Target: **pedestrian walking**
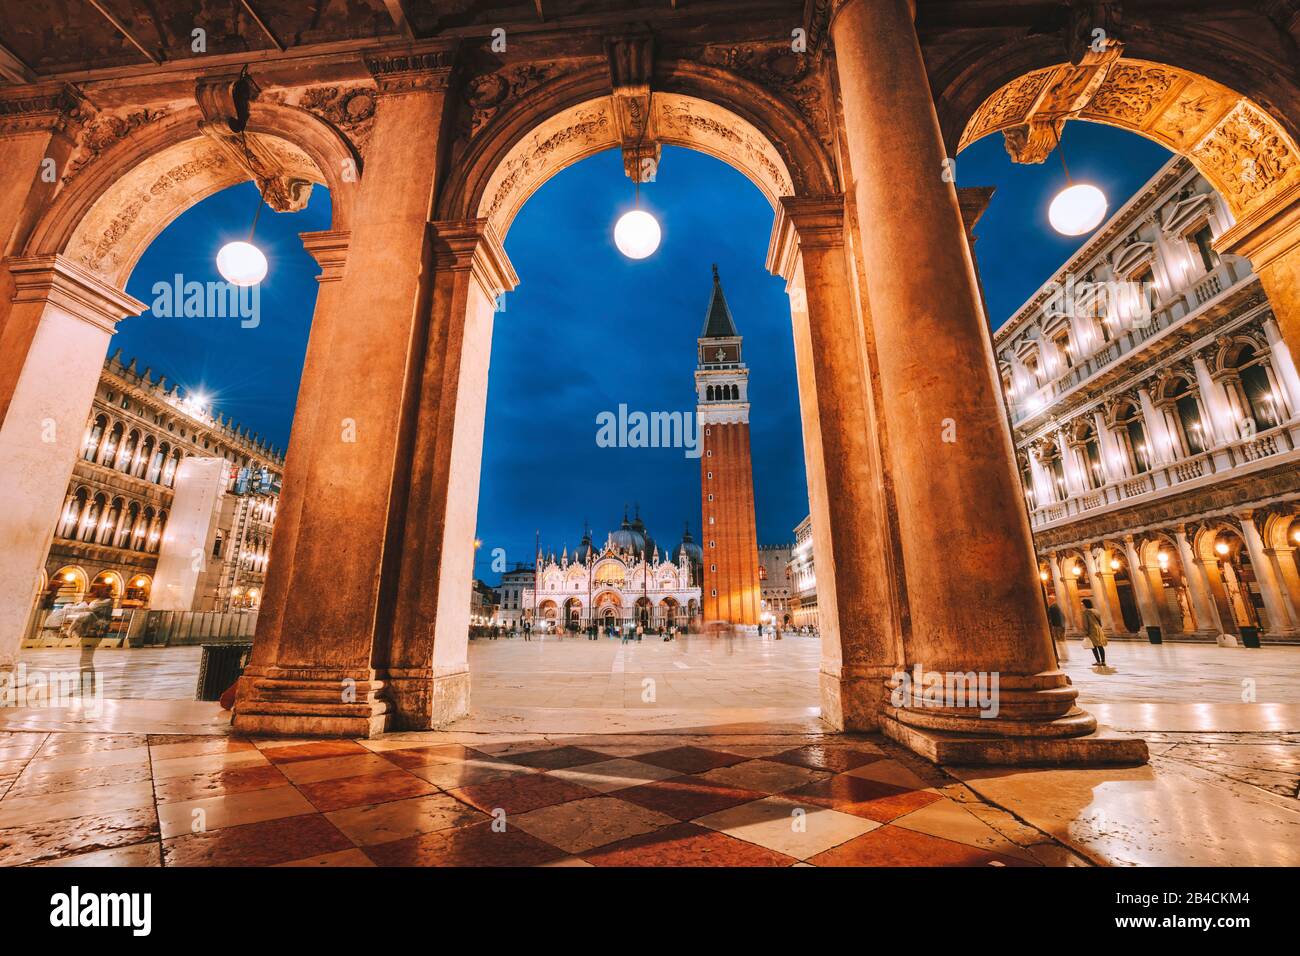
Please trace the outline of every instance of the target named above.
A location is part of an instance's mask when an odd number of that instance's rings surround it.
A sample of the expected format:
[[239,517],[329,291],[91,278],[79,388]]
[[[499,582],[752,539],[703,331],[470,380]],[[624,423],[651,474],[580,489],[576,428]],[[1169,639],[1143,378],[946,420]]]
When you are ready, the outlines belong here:
[[1092,651],[1097,666],[1106,666],[1105,649],[1107,641],[1100,618],[1093,609],[1091,600],[1085,599],[1083,603],[1083,621],[1085,634],[1084,641],[1084,646]]

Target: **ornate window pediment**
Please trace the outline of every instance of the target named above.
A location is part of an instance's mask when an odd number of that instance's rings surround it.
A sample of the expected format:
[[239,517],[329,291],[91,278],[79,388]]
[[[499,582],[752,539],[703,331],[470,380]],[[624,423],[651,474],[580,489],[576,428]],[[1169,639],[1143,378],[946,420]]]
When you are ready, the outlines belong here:
[[1140,240],[1136,240],[1117,250],[1112,262],[1115,275],[1124,279],[1129,279],[1146,265],[1154,262],[1155,252],[1152,243]]
[[1166,234],[1181,236],[1207,220],[1212,210],[1212,196],[1207,193],[1201,193],[1179,200],[1163,218],[1162,228]]

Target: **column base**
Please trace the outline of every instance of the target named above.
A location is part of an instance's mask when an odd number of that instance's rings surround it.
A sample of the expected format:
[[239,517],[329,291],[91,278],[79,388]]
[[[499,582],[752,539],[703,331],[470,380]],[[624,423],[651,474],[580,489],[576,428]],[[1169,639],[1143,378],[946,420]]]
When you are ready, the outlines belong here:
[[384,682],[376,680],[374,670],[339,670],[323,668],[249,668],[240,679],[232,724],[237,732],[257,735],[365,738],[378,736],[388,730],[391,718],[389,702],[383,698]]
[[884,735],[935,764],[957,766],[1030,766],[1075,767],[1146,764],[1149,758],[1146,742],[1140,738],[1120,737],[1108,731],[1094,731],[1083,736],[1061,736],[1057,735],[985,737],[927,729],[904,724],[888,713],[891,707],[880,720],[880,728]]
[[877,732],[879,728],[879,715],[887,700],[886,679],[896,668],[887,667],[845,667],[840,674],[824,671],[819,672],[821,711],[821,718],[837,731],[858,732]]
[[392,730],[430,730],[444,726],[468,714],[470,697],[470,675],[467,669],[452,673],[435,675],[433,668],[389,668],[386,673],[388,694],[393,706]]

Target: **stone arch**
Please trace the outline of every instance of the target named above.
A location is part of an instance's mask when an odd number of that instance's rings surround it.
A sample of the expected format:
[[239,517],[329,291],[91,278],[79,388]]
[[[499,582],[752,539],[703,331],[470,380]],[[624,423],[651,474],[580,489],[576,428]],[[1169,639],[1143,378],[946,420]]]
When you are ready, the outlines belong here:
[[[65,177],[48,210],[25,243],[24,256],[60,254],[121,289],[139,257],[160,232],[181,213],[212,194],[251,178],[210,139],[198,131],[203,115],[195,105],[141,126]],[[288,174],[328,187],[332,206],[331,230],[349,230],[358,173],[351,181],[343,178],[349,160],[358,170],[361,164],[351,143],[337,130],[305,110],[269,103],[253,103],[247,129],[272,149]]]
[[1289,511],[1272,511],[1255,515],[1255,521],[1265,547],[1269,549],[1286,549],[1300,546],[1300,541],[1295,536],[1300,533],[1300,514]]
[[[559,171],[594,154],[622,145],[606,66],[602,62],[543,83],[494,116],[472,142],[438,203],[438,219],[451,220],[482,218],[490,221],[498,236],[504,237],[516,213],[539,187]],[[758,85],[720,68],[672,59],[658,65],[651,99],[652,121],[658,143],[693,148],[724,161],[746,175],[776,209],[782,196],[820,196],[838,192],[834,168],[816,136],[790,107]]]
[[[1105,67],[1080,67],[1059,63],[1018,72],[982,97],[968,117],[960,121],[957,151],[990,133],[1003,132],[1030,163],[1045,159],[1066,116],[1120,127],[1144,136],[1189,159],[1222,196],[1238,221],[1274,203],[1300,185],[1300,150],[1286,120],[1263,108],[1258,102],[1201,73],[1149,60],[1120,58]],[[952,131],[957,132],[957,116],[951,116]]]

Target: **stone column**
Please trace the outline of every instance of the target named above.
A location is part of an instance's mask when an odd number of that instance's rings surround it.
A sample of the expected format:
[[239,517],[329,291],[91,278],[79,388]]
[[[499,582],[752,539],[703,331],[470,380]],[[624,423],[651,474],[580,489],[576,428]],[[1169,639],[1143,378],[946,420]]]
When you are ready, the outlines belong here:
[[837,728],[853,730],[877,729],[886,683],[903,659],[890,583],[897,572],[892,563],[874,406],[863,320],[851,287],[851,263],[845,251],[844,196],[819,199],[784,199],[777,213],[768,255],[768,270],[786,279],[794,330],[795,354],[814,545],[822,658],[820,679],[823,718]]
[[[145,305],[59,255],[6,260],[7,271],[15,291],[4,329],[4,339],[21,345],[22,361],[0,429],[0,502],[0,617],[0,670],[12,668],[39,584],[40,574],[58,523],[72,470],[83,445],[85,420],[99,382],[108,344],[118,319],[144,311]],[[82,530],[80,515],[75,536]]]
[[1142,565],[1136,547],[1134,537],[1127,534],[1123,539],[1128,566],[1129,576],[1144,627],[1161,627],[1161,619],[1158,606],[1153,598],[1146,570]]
[[1291,350],[1283,337],[1280,327],[1275,317],[1270,315],[1264,319],[1263,326],[1270,350],[1272,365],[1279,380],[1285,401],[1292,417],[1300,416],[1300,379]]
[[[0,179],[0,255],[12,256],[21,251],[39,217],[47,210],[75,143],[73,118],[82,101],[80,94],[67,84],[43,84],[0,92],[0,168],[6,172]],[[25,372],[25,364],[36,328],[28,302],[21,305],[15,301],[15,278],[9,267],[13,259],[0,260],[0,423],[4,421]]]
[[[395,712],[395,727],[408,730],[442,725],[468,712],[470,687],[467,654],[476,521],[494,311],[499,297],[519,283],[498,237],[487,220],[478,220],[433,223],[434,283],[416,421],[411,482],[401,545],[401,565],[390,646],[377,655],[377,665],[385,668]],[[564,595],[560,595],[560,628],[565,627]]]
[[[855,176],[851,186],[861,228],[862,259],[889,440],[885,456],[893,483],[910,623],[904,662],[930,672],[997,673],[1000,687],[997,717],[951,700],[923,701],[921,686],[902,687],[901,706],[887,706],[886,732],[931,758],[1005,762],[1084,759],[1091,745],[1057,746],[1062,738],[1091,733],[1097,721],[1075,707],[1076,691],[1056,664],[1041,595],[1027,515],[1020,497],[1011,435],[1000,407],[994,359],[954,186],[944,178],[946,155],[908,0],[846,0],[833,12],[830,26],[843,107],[845,142]],[[1127,758],[1145,758],[1141,743]]]
[[1080,632],[1079,618],[1061,569],[1061,561],[1058,554],[1054,552],[1047,558],[1055,595],[1064,618],[1067,636],[1071,636]]
[[1190,592],[1198,631],[1204,633],[1216,636],[1223,634],[1223,629],[1215,602],[1201,565],[1194,553],[1187,537],[1186,526],[1180,525],[1175,530],[1173,536],[1177,546],[1185,580]]
[[1104,565],[1106,559],[1104,549],[1099,549],[1101,556],[1090,548],[1083,548],[1083,559],[1088,573],[1093,609],[1099,616],[1105,630],[1111,634],[1122,633],[1125,629],[1118,625],[1114,606],[1110,598],[1110,592],[1113,587],[1111,570]]
[[1300,623],[1300,573],[1295,558],[1295,549],[1290,547],[1277,547],[1266,550],[1279,581],[1293,620]]
[[316,434],[317,403],[302,401],[301,396],[317,396],[332,387],[324,377],[328,365],[332,327],[345,319],[339,308],[339,296],[350,236],[346,230],[300,234],[305,250],[314,257],[322,270],[317,277],[318,289],[291,433],[272,541],[273,551],[258,617],[256,637],[260,653],[270,655],[279,643],[284,612],[294,581],[294,564],[301,516],[306,504],[307,457],[313,453],[310,441]]
[[353,210],[353,227],[342,277],[318,308],[316,320],[325,322],[325,338],[312,337],[311,347],[323,353],[310,359],[297,406],[314,410],[295,426],[284,482],[297,502],[297,514],[277,531],[277,555],[291,553],[276,579],[266,641],[258,634],[235,709],[234,726],[244,732],[283,734],[366,736],[384,731],[390,707],[375,663],[387,639],[394,602],[416,406],[431,290],[431,251],[427,224],[436,191],[450,57],[443,52],[366,60],[379,87],[366,163]]
[[1202,422],[1202,430],[1209,430],[1209,447],[1214,447],[1234,441],[1239,437],[1236,418],[1233,413],[1222,384],[1213,379],[1202,356],[1198,355],[1193,358],[1193,366],[1207,420]]
[[1178,452],[1173,439],[1170,435],[1163,412],[1157,409],[1152,401],[1149,388],[1141,385],[1137,391],[1146,433],[1150,471],[1175,460]]
[[[1296,627],[1291,618],[1272,564],[1265,551],[1264,544],[1250,511],[1237,513],[1255,577],[1259,585],[1269,626],[1268,630],[1271,636],[1290,636],[1296,632]],[[1248,595],[1243,587],[1242,600],[1249,600]]]

